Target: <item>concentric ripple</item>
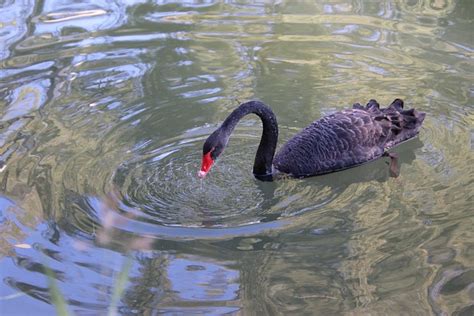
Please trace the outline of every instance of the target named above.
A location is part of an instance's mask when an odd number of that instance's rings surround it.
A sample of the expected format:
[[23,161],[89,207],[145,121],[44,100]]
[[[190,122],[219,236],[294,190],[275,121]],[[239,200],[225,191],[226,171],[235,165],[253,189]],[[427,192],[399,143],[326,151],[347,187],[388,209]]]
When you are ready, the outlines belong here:
[[253,177],[251,170],[260,134],[259,128],[246,126],[245,131],[237,129],[231,139],[229,146],[213,168],[206,179],[202,180],[197,177],[202,151],[202,144],[211,129],[197,129],[191,132],[193,136],[189,137],[190,132],[182,136],[164,141],[160,147],[147,152],[137,151],[132,159],[123,162],[117,169],[113,177],[114,186],[121,192],[124,208],[140,212],[140,218],[150,223],[175,226],[196,227],[229,227],[269,221],[284,217],[292,216],[316,209],[335,199],[348,185],[332,181],[329,185],[323,176],[313,181],[303,181],[295,179],[287,179],[270,183],[260,182]]
[[[1,41],[0,60],[0,267],[0,310],[6,315],[55,314],[44,265],[56,274],[58,287],[74,314],[102,314],[112,302],[123,259],[132,257],[130,276],[117,307],[119,313],[130,315],[174,313],[179,314],[363,314],[432,314],[473,315],[474,258],[472,216],[474,145],[472,1],[214,1],[5,1],[0,8]],[[252,166],[262,127],[257,117],[247,116],[238,126],[224,152],[204,182],[197,178],[204,140],[240,102],[258,98],[271,106],[279,120],[281,144],[313,120],[372,97],[385,104],[402,97],[408,106],[427,113],[419,138],[397,147],[401,169],[400,178],[388,178],[387,158],[342,172],[302,180],[285,178],[268,184],[253,179]]]
[[201,225],[207,222],[217,224],[229,224],[230,221],[247,216],[249,221],[258,213],[258,209],[263,200],[262,193],[254,189],[256,185],[251,177],[242,175],[242,169],[229,166],[239,164],[237,155],[228,155],[225,163],[217,165],[210,179],[202,181],[196,177],[200,156],[203,137],[198,137],[191,139],[178,139],[154,150],[146,156],[142,156],[135,160],[126,162],[116,171],[115,182],[119,186],[127,204],[141,210],[154,220],[165,224],[184,225]]

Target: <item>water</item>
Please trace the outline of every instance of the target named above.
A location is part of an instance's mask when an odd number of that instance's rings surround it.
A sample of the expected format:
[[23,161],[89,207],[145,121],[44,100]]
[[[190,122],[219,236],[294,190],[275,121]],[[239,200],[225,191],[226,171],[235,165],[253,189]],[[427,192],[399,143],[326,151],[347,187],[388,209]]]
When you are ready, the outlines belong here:
[[[0,176],[0,313],[4,315],[50,315],[54,311],[43,266],[51,267],[70,310],[79,315],[106,314],[118,275],[128,255],[132,258],[131,276],[119,305],[120,314],[343,314],[470,315],[474,314],[473,153],[474,6],[471,1],[198,1],[22,1],[2,1],[0,16],[1,171]],[[279,120],[281,144],[314,119],[373,97],[385,105],[398,97],[428,115],[418,138],[397,148],[401,163],[401,177],[389,178],[386,159],[335,174],[301,180],[288,179],[266,184],[253,179],[251,168],[261,131],[259,118],[249,116],[239,124],[224,154],[204,181],[197,178],[203,141],[240,102],[257,98],[271,105]]]

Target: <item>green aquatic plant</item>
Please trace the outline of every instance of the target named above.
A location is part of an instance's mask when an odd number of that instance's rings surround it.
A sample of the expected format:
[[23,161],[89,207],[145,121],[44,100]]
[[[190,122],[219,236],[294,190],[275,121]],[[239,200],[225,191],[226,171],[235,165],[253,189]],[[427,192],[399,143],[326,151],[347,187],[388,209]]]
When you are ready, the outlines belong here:
[[49,291],[51,296],[52,304],[55,306],[57,315],[62,316],[66,316],[71,315],[68,311],[67,303],[64,297],[61,293],[58,287],[56,282],[56,278],[54,273],[49,267],[45,266],[44,265],[44,269],[48,279],[48,283]]
[[113,290],[111,302],[108,313],[109,316],[113,316],[117,315],[117,309],[118,303],[123,294],[125,290],[126,285],[129,280],[129,272],[132,265],[132,257],[128,257],[124,262],[116,280]]

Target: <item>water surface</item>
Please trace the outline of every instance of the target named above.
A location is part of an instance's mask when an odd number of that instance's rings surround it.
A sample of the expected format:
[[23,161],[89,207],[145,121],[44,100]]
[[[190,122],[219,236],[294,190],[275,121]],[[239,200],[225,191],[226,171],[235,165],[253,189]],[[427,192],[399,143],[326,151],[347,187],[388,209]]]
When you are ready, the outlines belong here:
[[[0,313],[49,315],[54,312],[44,266],[50,267],[71,311],[79,315],[103,314],[107,311],[118,274],[129,255],[132,259],[129,282],[118,308],[123,315],[160,314],[400,314],[415,315],[438,314],[472,315],[474,311],[473,157],[474,7],[471,1],[209,1],[23,1],[4,1],[0,8],[0,250]],[[257,117],[247,116],[237,127],[226,150],[204,182],[197,178],[204,140],[240,102],[256,98],[270,105],[278,117],[281,144],[316,118],[373,98],[385,105],[398,98],[428,114],[419,137],[397,148],[401,163],[401,176],[391,179],[385,159],[346,171],[302,180],[286,179],[268,184],[253,179],[251,168],[262,127]]]

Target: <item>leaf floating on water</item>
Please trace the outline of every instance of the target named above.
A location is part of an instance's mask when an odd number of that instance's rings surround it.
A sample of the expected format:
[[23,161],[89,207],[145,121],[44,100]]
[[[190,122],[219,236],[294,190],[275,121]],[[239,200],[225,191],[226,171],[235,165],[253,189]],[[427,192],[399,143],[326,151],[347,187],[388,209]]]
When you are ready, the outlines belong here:
[[46,15],[42,17],[39,19],[45,23],[55,23],[67,21],[69,20],[82,18],[98,16],[107,14],[107,11],[102,9],[96,9],[92,10],[87,10],[67,12],[53,12]]
[[23,243],[21,244],[17,244],[13,246],[17,248],[27,249],[31,249],[33,247],[29,244]]
[[18,292],[10,295],[2,296],[0,297],[0,301],[13,299],[26,295],[26,293],[22,292]]

